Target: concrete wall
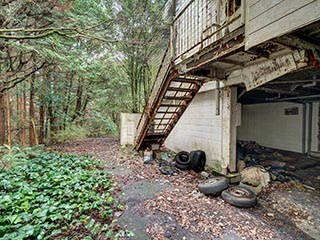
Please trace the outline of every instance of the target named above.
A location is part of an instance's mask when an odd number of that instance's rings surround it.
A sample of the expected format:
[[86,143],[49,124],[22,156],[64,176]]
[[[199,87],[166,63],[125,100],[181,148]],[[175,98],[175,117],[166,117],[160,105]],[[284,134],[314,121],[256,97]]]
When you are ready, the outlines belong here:
[[167,147],[176,151],[184,150],[188,151],[200,149],[206,152],[207,158],[207,164],[211,166],[220,166],[221,152],[221,116],[216,116],[215,111],[215,96],[216,92],[211,90],[206,92],[199,93],[188,107],[177,124],[170,134],[165,143]]
[[[209,83],[203,87],[196,96],[170,134],[165,143],[167,147],[173,150],[178,151],[184,150],[189,151],[200,149],[205,151],[207,156],[207,164],[218,169],[221,167],[223,158],[223,130],[223,122],[224,117],[222,111],[217,117],[216,112],[216,92],[213,83]],[[243,105],[241,109],[241,121],[236,122],[242,124],[237,129],[237,140],[253,140],[264,146],[280,149],[298,152],[302,152],[302,135],[303,105],[299,104],[283,102],[285,103],[270,103],[250,105]],[[313,103],[312,142],[312,151],[319,151],[318,147],[319,143],[318,137],[319,129],[318,125],[319,121],[318,112],[319,114],[319,103]],[[291,108],[298,107],[299,115],[284,115],[285,108]],[[223,101],[221,99],[220,106],[220,111],[222,108]]]
[[142,114],[125,113],[121,113],[120,118],[120,142],[122,144],[120,145],[125,144],[133,145],[135,140],[136,127],[141,115]]
[[[269,147],[298,152],[302,152],[303,114],[303,105],[299,104],[283,102],[284,103],[271,103],[248,105],[243,105],[242,110],[242,118],[241,125],[238,129],[238,133],[237,140],[250,140],[255,141],[260,144]],[[318,110],[319,103],[313,103],[313,113],[312,136],[312,150],[316,151],[318,144],[317,134],[318,130],[317,110]],[[285,108],[291,108],[293,107],[298,107],[299,113],[298,115],[284,115]]]

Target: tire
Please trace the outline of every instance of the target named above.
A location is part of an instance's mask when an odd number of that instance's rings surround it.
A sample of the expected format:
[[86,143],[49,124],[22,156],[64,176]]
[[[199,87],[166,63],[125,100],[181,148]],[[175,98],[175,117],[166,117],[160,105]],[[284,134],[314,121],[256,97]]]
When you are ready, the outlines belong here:
[[228,184],[228,180],[226,177],[220,176],[222,177],[215,177],[208,179],[205,181],[199,184],[198,185],[199,191],[207,195],[216,195],[227,188],[228,188],[229,182]]
[[175,167],[181,170],[187,170],[191,169],[191,165],[190,164],[188,165],[182,165],[178,163],[175,163]]
[[176,154],[174,159],[176,162],[177,163],[181,165],[190,165],[191,161],[190,159],[190,155],[189,152],[185,151],[180,151],[182,152],[179,152]]
[[242,208],[249,208],[255,206],[257,202],[257,199],[255,193],[250,190],[243,187],[238,186],[234,186],[224,190],[221,194],[221,196],[225,201],[234,206]]
[[193,170],[197,172],[199,172],[203,171],[206,163],[206,157],[205,152],[200,150],[195,150],[197,151],[191,151],[190,153],[191,165]]

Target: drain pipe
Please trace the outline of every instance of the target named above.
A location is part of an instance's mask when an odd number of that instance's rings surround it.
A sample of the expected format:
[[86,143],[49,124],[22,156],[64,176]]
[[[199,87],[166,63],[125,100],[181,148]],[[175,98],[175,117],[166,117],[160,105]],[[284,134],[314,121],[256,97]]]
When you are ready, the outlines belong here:
[[317,101],[320,97],[320,94],[316,94],[316,95],[303,96],[299,97],[300,96],[296,97],[280,98],[278,98],[274,100],[269,100],[265,99],[269,102],[274,102],[287,101],[300,100],[304,100],[316,98]]
[[219,116],[220,114],[220,96],[221,92],[220,85],[220,80],[217,80],[216,83],[216,93],[215,95],[216,99],[215,97],[216,109],[216,116]]

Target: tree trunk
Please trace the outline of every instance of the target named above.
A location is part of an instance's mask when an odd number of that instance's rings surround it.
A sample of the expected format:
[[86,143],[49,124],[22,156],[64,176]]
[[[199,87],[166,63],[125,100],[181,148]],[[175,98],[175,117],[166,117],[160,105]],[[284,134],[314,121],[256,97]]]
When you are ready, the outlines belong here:
[[63,125],[64,130],[66,128],[68,112],[69,110],[69,105],[71,97],[71,93],[73,82],[73,74],[75,73],[71,72],[71,75],[69,77],[69,82],[68,87],[66,91],[66,94],[67,98],[65,102],[65,104],[63,110],[64,114]]
[[34,146],[36,141],[35,140],[35,136],[34,123],[35,115],[34,98],[34,80],[33,78],[30,82],[30,89],[29,110],[29,144],[30,146]]
[[57,132],[58,128],[59,130],[58,121],[56,107],[55,105],[54,107],[54,101],[53,103],[52,97],[56,92],[54,87],[56,83],[54,78],[50,77],[50,81],[48,78],[48,85],[49,83],[48,89],[50,89],[50,96],[48,104],[48,113],[50,129],[50,137],[51,137],[53,133]]
[[[44,106],[43,102],[39,103],[41,104],[39,108],[39,116],[40,126],[39,143],[42,144],[44,143],[44,135],[45,131],[44,129],[45,121],[45,117]],[[43,101],[42,99],[41,101]]]
[[26,147],[26,139],[25,122],[25,113],[26,111],[25,106],[26,108],[25,99],[25,94],[24,92],[24,97],[21,97],[19,98],[20,112],[21,135],[21,143],[23,147]]
[[82,83],[80,79],[78,80],[77,95],[76,97],[77,97],[75,110],[74,115],[72,121],[74,121],[79,115],[80,117],[81,111],[82,102],[83,88]]
[[2,93],[0,93],[0,145],[1,147],[4,143],[5,144],[6,139],[5,128],[5,109],[4,98],[4,94]]
[[10,101],[10,96],[8,92],[6,95],[6,99],[7,115],[7,135],[8,141],[7,140],[8,147],[8,151],[10,155],[12,152],[11,135],[11,118]]
[[[44,91],[42,87],[41,89],[40,98],[39,115],[39,143],[42,144],[44,143],[45,133],[45,109],[44,104],[45,106]],[[43,73],[44,79],[46,76],[46,67],[44,67],[43,69]]]

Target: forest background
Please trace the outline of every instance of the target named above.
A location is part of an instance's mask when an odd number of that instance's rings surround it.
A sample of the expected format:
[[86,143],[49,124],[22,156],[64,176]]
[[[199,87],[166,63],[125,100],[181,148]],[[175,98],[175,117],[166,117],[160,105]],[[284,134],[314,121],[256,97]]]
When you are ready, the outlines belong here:
[[54,0],[50,1],[36,0],[0,0],[0,146],[6,144],[10,149],[12,145],[28,146],[89,136],[118,135],[120,111],[136,113],[141,111],[148,97],[165,49],[169,41],[168,24],[163,17],[165,0]]

